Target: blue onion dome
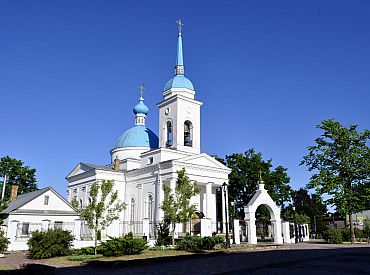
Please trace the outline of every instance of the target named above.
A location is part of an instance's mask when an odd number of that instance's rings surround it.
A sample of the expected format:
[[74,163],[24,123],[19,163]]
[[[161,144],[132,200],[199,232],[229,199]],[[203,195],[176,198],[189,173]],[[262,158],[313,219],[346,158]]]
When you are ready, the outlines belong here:
[[134,114],[143,114],[147,115],[149,111],[149,108],[145,105],[143,101],[145,100],[141,97],[138,104],[135,106],[134,106],[133,110]]
[[155,133],[146,127],[142,125],[135,125],[123,133],[116,143],[114,149],[120,148],[131,147],[145,147],[154,149],[158,148],[159,140]]
[[183,75],[180,74],[176,75],[171,79],[167,82],[164,91],[168,90],[172,88],[186,88],[191,90],[195,90],[194,89],[192,82],[187,78]]

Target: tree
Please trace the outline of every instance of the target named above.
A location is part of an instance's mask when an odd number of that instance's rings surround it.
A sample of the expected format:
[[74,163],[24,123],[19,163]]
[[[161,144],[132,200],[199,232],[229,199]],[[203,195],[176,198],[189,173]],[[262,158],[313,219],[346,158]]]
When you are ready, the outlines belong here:
[[351,125],[347,127],[342,126],[339,122],[330,119],[322,121],[321,125],[317,125],[317,128],[323,131],[323,134],[315,140],[315,145],[308,147],[309,153],[303,157],[301,164],[305,164],[308,168],[308,170],[314,172],[307,187],[314,188],[319,195],[326,194],[330,197],[325,201],[336,207],[338,212],[343,215],[348,214],[351,234],[351,242],[355,242],[354,228],[352,218],[353,213],[360,212],[364,210],[370,198],[370,149],[367,143],[370,139],[370,131],[365,129],[362,133],[357,131],[357,125]]
[[[323,233],[325,229],[325,225],[323,221],[323,217],[327,211],[327,208],[320,195],[316,194],[309,194],[307,189],[301,188],[298,190],[292,190],[291,193],[292,201],[292,205],[288,206],[283,213],[283,217],[293,222],[295,214],[308,216],[311,227],[314,231],[316,229],[316,233],[318,232]],[[293,211],[293,207],[296,209]]]
[[165,220],[169,221],[172,225],[171,231],[172,235],[172,245],[174,245],[174,235],[176,223],[182,223],[188,221],[191,217],[191,215],[195,212],[196,208],[195,204],[190,204],[190,199],[201,191],[199,189],[194,182],[192,185],[186,173],[184,168],[177,172],[178,174],[175,190],[171,190],[169,186],[163,184],[164,198],[162,203],[161,208],[164,212]]
[[290,179],[286,173],[287,169],[281,166],[279,166],[272,170],[272,159],[264,161],[261,153],[256,153],[254,149],[250,149],[243,154],[239,153],[235,153],[226,157],[226,161],[216,156],[217,160],[231,168],[232,170],[229,176],[229,184],[228,188],[229,196],[229,201],[235,201],[238,209],[239,216],[244,217],[244,205],[249,202],[257,190],[260,171],[265,182],[265,188],[268,190],[271,197],[279,206],[284,207],[285,202],[290,201],[290,192],[291,188],[289,185]]
[[119,215],[121,211],[125,209],[125,204],[116,199],[118,199],[118,191],[113,191],[114,185],[113,180],[102,180],[102,181],[93,183],[90,189],[89,194],[91,198],[91,202],[81,209],[79,209],[77,200],[73,200],[72,204],[76,210],[80,213],[81,217],[87,222],[88,226],[94,230],[95,236],[94,252],[96,253],[98,233],[105,229],[115,220],[119,219]]
[[[5,174],[7,177],[7,182],[17,184],[19,185],[18,190],[18,194],[21,194],[37,190],[36,178],[35,177],[36,170],[32,169],[28,166],[24,166],[24,164],[21,160],[17,160],[7,156],[0,159],[0,176],[4,178]],[[10,194],[10,188],[7,184],[5,194],[5,198],[9,198]],[[2,191],[2,185],[1,188]]]

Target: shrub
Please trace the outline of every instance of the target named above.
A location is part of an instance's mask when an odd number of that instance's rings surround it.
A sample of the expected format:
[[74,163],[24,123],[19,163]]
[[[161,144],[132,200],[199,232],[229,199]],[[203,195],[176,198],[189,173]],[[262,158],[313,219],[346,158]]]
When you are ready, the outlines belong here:
[[91,247],[83,247],[79,249],[74,249],[72,252],[73,255],[92,255],[96,254],[94,252],[94,247],[90,246]]
[[[351,235],[350,228],[346,228],[341,230],[343,239],[343,241],[347,242],[351,241]],[[358,228],[354,228],[355,238],[357,238],[358,239],[363,237],[363,230],[362,230]]]
[[347,242],[350,241],[351,237],[350,228],[345,228],[341,230],[342,236],[343,241]]
[[28,241],[29,250],[28,257],[32,259],[41,259],[67,255],[70,253],[70,248],[72,244],[73,237],[69,231],[65,231],[61,229],[52,229],[45,232],[33,231],[31,237]]
[[6,237],[3,231],[1,229],[0,231],[0,253],[6,252],[8,247],[9,241]]
[[329,228],[328,230],[324,232],[324,236],[323,236],[326,241],[331,244],[339,244],[343,242],[343,236],[341,230],[340,230],[336,228]]
[[218,236],[208,237],[200,237],[196,236],[192,237],[188,235],[184,237],[184,239],[179,242],[178,241],[177,248],[179,250],[210,250],[214,249],[215,245],[219,244],[224,242],[224,238]]
[[97,259],[102,257],[104,255],[99,255],[99,254],[97,255],[76,255],[70,256],[69,255],[68,260],[73,261],[83,261]]
[[99,254],[103,254],[105,256],[117,256],[128,255],[139,254],[147,248],[147,241],[141,238],[137,238],[133,237],[132,233],[130,233],[123,237],[113,238],[101,244],[100,245],[97,250]]
[[171,244],[172,242],[172,237],[169,235],[170,231],[169,223],[165,221],[164,221],[160,223],[159,224],[157,228],[157,239],[155,245],[156,246],[166,246]]

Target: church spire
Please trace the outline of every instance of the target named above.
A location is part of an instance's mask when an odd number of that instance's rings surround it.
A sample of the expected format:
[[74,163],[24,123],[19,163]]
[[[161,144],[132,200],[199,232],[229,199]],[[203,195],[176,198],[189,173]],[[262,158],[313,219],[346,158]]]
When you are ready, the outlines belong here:
[[138,86],[140,94],[139,102],[133,109],[133,111],[135,115],[135,125],[140,125],[145,126],[146,115],[148,114],[149,110],[149,108],[144,104],[144,100],[143,95],[145,88],[144,89],[144,84],[142,84]]
[[181,19],[180,19],[176,21],[176,22],[178,26],[178,34],[177,53],[177,57],[175,69],[175,75],[184,75],[183,53],[182,44],[182,30],[183,24]]

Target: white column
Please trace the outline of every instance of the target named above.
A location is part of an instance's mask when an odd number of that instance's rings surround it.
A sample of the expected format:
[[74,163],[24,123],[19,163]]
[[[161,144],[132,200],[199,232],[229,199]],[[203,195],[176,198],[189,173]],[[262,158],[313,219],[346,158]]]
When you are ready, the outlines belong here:
[[239,221],[238,219],[234,219],[233,223],[234,233],[234,238],[235,244],[240,244],[240,230]]
[[176,178],[172,178],[171,180],[170,178],[170,187],[172,192],[175,193],[177,179]]
[[212,183],[207,183],[206,186],[206,217],[210,219],[212,219]]
[[282,232],[281,227],[281,220],[279,219],[275,219],[277,220],[271,220],[271,223],[274,224],[274,235],[275,233],[274,239],[274,243],[278,244],[282,244],[283,242]]
[[44,232],[48,231],[50,228],[50,220],[42,220],[42,225],[41,230]]
[[81,238],[81,221],[80,219],[76,219],[74,222],[74,236],[75,240],[79,241]]
[[143,236],[146,236],[147,240],[149,240],[149,234],[150,230],[149,225],[149,219],[145,218],[143,220]]
[[248,229],[248,243],[251,244],[257,244],[256,227],[255,223],[255,219],[248,219],[250,220],[246,221]]
[[164,198],[163,183],[160,175],[158,174],[157,188],[156,193],[155,203],[156,207],[156,221],[157,223],[163,221],[164,215],[163,211],[161,208],[161,203],[162,203]]

